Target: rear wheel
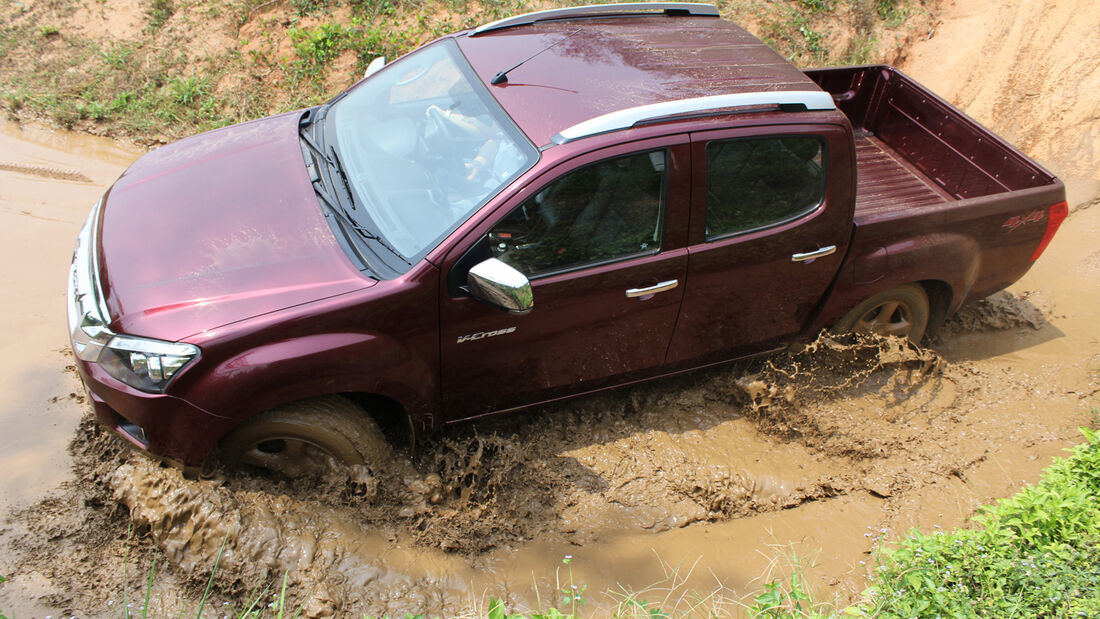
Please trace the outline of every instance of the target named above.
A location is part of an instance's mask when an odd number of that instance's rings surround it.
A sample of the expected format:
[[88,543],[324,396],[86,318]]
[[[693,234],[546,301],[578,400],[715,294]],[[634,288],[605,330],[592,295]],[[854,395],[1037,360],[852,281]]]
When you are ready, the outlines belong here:
[[841,332],[850,332],[873,333],[878,335],[904,337],[919,344],[927,329],[929,317],[929,303],[927,295],[922,287],[916,284],[907,284],[877,294],[860,303],[835,325],[834,330]]
[[221,443],[222,459],[231,467],[249,465],[269,470],[291,478],[316,476],[331,470],[336,462],[349,466],[362,465],[375,472],[392,459],[392,449],[375,423],[360,407],[340,396],[326,396],[284,405],[263,413],[231,432]]

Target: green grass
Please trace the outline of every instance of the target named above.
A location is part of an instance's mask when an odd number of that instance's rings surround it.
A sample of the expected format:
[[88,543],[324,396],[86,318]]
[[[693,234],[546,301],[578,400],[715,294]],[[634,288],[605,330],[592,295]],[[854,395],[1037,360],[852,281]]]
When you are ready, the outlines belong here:
[[[150,142],[173,139],[225,125],[311,105],[326,100],[360,77],[369,62],[380,55],[393,59],[438,36],[527,10],[571,4],[568,0],[551,0],[550,5],[535,5],[529,0],[352,0],[292,0],[288,4],[266,0],[143,0],[144,27],[111,40],[90,40],[68,21],[77,9],[106,11],[105,6],[68,0],[52,0],[47,3],[9,3],[0,30],[0,104],[11,118],[45,117],[62,126]],[[754,16],[759,34],[782,54],[804,67],[869,61],[876,27],[906,20],[914,11],[907,0],[718,0],[724,15],[735,21],[746,15]],[[186,34],[201,29],[238,29],[235,45],[206,51]],[[856,28],[848,50],[834,50],[834,31]]]
[[1026,488],[1015,496],[982,508],[973,520],[977,527],[946,534],[923,534],[916,531],[882,559],[870,591],[871,600],[862,606],[866,615],[880,617],[1093,617],[1100,616],[1100,479],[1100,434],[1083,428],[1087,442],[1073,449],[1071,457],[1055,461],[1037,485]]

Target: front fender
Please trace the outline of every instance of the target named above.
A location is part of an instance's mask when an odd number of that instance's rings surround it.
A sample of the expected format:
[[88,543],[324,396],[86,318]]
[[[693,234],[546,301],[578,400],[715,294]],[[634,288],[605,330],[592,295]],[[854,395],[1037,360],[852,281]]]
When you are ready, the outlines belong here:
[[432,417],[434,396],[438,391],[434,370],[428,362],[399,342],[382,334],[345,332],[308,335],[287,339],[256,347],[227,358],[205,372],[203,377],[192,385],[185,397],[198,406],[239,423],[254,415],[282,404],[321,395],[352,392],[381,395],[398,402],[412,415]]

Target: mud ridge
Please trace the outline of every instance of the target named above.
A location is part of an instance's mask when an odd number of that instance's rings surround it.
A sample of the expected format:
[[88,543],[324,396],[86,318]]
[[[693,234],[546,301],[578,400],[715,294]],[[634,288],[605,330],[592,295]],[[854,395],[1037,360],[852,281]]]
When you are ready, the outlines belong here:
[[53,180],[61,180],[78,182],[83,183],[92,183],[93,181],[85,175],[75,170],[49,166],[0,161],[0,170],[41,177]]

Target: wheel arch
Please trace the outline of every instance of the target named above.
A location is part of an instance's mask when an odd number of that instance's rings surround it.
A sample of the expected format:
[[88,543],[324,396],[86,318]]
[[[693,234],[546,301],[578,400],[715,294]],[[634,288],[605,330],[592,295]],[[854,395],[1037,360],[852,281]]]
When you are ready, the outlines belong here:
[[929,300],[930,312],[926,335],[933,335],[943,324],[947,318],[954,298],[953,290],[949,284],[942,280],[921,280],[917,282],[924,290]]
[[388,435],[404,442],[433,426],[438,405],[437,367],[399,342],[380,334],[364,333],[327,333],[291,338],[263,345],[217,359],[199,376],[188,376],[178,396],[226,420],[226,432],[209,438],[211,448],[227,434],[261,413],[293,403],[334,395],[346,396],[366,410]]

